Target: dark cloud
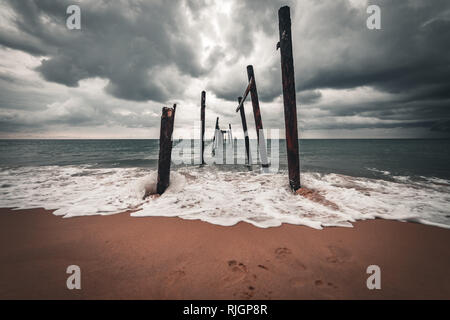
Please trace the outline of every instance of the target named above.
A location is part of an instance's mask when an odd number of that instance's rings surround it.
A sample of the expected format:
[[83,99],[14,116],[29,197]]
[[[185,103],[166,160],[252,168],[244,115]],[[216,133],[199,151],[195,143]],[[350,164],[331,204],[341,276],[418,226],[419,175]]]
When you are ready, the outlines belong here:
[[[337,89],[349,89],[364,86],[371,87],[379,91],[392,94],[391,100],[387,101],[350,105],[330,109],[335,116],[368,115],[383,120],[387,118],[406,119],[414,119],[423,124],[434,123],[442,117],[450,118],[449,108],[450,104],[450,4],[446,1],[371,1],[381,6],[382,30],[375,31],[364,28],[366,15],[364,11],[358,11],[341,1],[337,1],[327,7],[321,6],[320,18],[316,19],[308,32],[300,31],[295,43],[300,50],[296,55],[297,67],[307,72],[297,72],[296,77],[298,91],[330,88]],[[321,43],[326,44],[326,52],[317,48]],[[317,49],[316,55],[304,51]],[[309,16],[307,22],[314,18]]]
[[[314,101],[307,98],[319,89],[352,89],[366,86],[392,95],[390,100],[359,103],[349,103],[338,106],[319,105],[320,109],[328,110],[333,116],[352,116],[356,115],[369,116],[379,119],[380,128],[384,126],[381,121],[387,118],[414,119],[417,124],[409,123],[398,127],[422,126],[436,123],[441,117],[450,118],[450,3],[446,1],[370,1],[381,7],[382,30],[370,30],[366,28],[367,13],[364,6],[356,8],[347,1],[303,1],[294,8],[299,14],[292,13],[294,60],[296,71],[297,100],[299,104],[310,104],[320,102],[320,96]],[[259,92],[266,102],[278,98],[281,93],[280,79],[278,73],[264,72],[264,77],[269,80],[265,87],[261,87]],[[219,93],[225,100],[236,93],[228,94],[225,87]],[[267,29],[276,38],[277,30]],[[276,25],[274,13],[270,25]],[[349,122],[348,129],[353,126]],[[219,82],[214,89],[220,86]]]
[[[198,77],[206,72],[199,60],[199,54],[194,45],[200,41],[196,33],[191,33],[189,23],[180,1],[160,2],[148,1],[106,1],[84,2],[80,4],[81,10],[82,30],[68,30],[65,26],[65,10],[72,1],[56,1],[36,0],[34,1],[8,1],[16,14],[15,24],[19,31],[14,36],[14,40],[0,33],[0,44],[27,52],[31,54],[46,56],[38,70],[46,80],[74,87],[78,86],[80,80],[95,77],[107,78],[110,82],[107,88],[108,92],[119,98],[140,101],[150,100],[162,102],[170,98],[170,91],[181,91],[178,87],[165,88],[157,73],[163,73],[172,67],[177,71],[172,74],[174,78],[178,73]],[[211,65],[215,61],[210,59]]]
[[450,133],[450,120],[442,120],[434,123],[431,127],[431,131],[440,132]]
[[4,114],[0,116],[0,132],[38,132],[50,126],[64,126],[72,128],[76,128],[102,126],[109,126],[129,128],[147,128],[156,127],[159,123],[159,117],[155,116],[150,116],[144,111],[137,110],[126,114],[115,112],[113,106],[99,104],[88,99],[85,99],[83,105],[76,104],[58,106],[58,110],[45,110],[37,115],[26,113]]
[[297,100],[302,104],[312,104],[318,102],[322,96],[321,92],[316,90],[317,91],[304,91],[300,92],[297,96]]
[[[0,46],[26,52],[42,60],[36,70],[44,80],[77,89],[81,80],[97,78],[105,79],[104,89],[106,94],[126,102],[132,101],[165,103],[177,99],[183,104],[193,95],[185,89],[194,81],[205,84],[205,89],[220,99],[234,102],[244,91],[247,80],[245,64],[253,63],[265,127],[282,125],[278,113],[264,107],[281,99],[281,78],[279,52],[274,49],[278,38],[278,8],[287,4],[291,7],[297,98],[303,129],[403,128],[407,129],[422,128],[447,136],[450,118],[450,3],[446,0],[389,1],[385,0],[368,1],[381,7],[381,30],[367,30],[367,4],[353,5],[349,0],[318,1],[314,0],[294,1],[255,0],[222,2],[199,0],[149,1],[80,1],[82,12],[82,30],[69,31],[65,25],[67,6],[74,3],[68,0],[41,0],[19,1],[9,0],[0,5],[11,10],[10,28],[0,30]],[[0,70],[0,112],[2,130],[20,131],[27,125],[33,128],[57,124],[73,126],[120,125],[128,127],[158,126],[157,121],[146,119],[142,110],[131,109],[120,115],[111,110],[106,101],[79,101],[79,106],[63,107],[56,115],[48,105],[57,102],[62,105],[65,98],[39,91],[34,85]],[[231,110],[209,105],[208,110],[228,119],[236,116]],[[49,111],[33,123],[31,115],[16,115],[12,112],[41,111]],[[369,96],[359,97],[360,88],[369,88]],[[333,100],[326,98],[329,91],[333,91]],[[222,13],[228,5],[230,13]]]
[[364,122],[352,122],[351,119],[347,119],[346,121],[345,128],[342,124],[342,122],[337,122],[329,121],[319,124],[307,125],[308,130],[329,130],[342,129],[344,128],[349,130],[360,129],[384,129],[399,128],[403,129],[416,128],[428,128],[433,126],[437,123],[433,121],[426,121],[404,122],[385,123],[381,122],[371,123],[370,121]]
[[9,33],[4,30],[0,30],[0,40],[2,45],[6,47],[15,49],[27,52],[33,55],[41,56],[46,54],[47,50],[39,41],[34,38],[28,37],[26,35],[14,33],[13,34]]
[[[48,97],[45,93],[40,91],[41,86],[26,79],[21,78],[5,73],[0,72],[0,110],[30,110],[28,111],[44,110],[48,104],[54,101],[53,99]],[[29,89],[24,95],[23,88],[25,87]]]
[[[398,93],[408,91],[412,92],[424,86],[437,85],[444,85],[448,86],[450,57],[449,52],[450,28],[450,16],[439,18],[442,13],[450,9],[450,4],[446,1],[371,1],[380,5],[382,15],[382,30],[376,31],[364,28],[366,14],[341,3],[329,8],[326,26],[316,26],[317,31],[310,35],[317,40],[330,45],[327,49],[329,53],[321,59],[315,60],[321,62],[334,56],[335,63],[327,63],[317,64],[309,75],[298,75],[299,89],[334,88],[350,88],[368,85],[387,92]],[[335,37],[344,40],[351,40],[340,44],[331,39]],[[347,39],[346,34],[354,38]]]

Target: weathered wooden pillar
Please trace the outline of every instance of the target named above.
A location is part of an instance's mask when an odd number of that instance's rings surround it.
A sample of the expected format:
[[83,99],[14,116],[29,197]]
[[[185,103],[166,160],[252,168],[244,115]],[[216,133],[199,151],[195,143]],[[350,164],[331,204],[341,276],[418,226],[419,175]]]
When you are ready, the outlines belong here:
[[213,140],[212,153],[215,157],[215,150],[217,149],[218,143],[218,135],[217,131],[219,130],[219,117],[216,118],[216,123],[215,127]]
[[174,127],[175,116],[176,112],[177,104],[173,104],[173,112],[172,123],[173,121],[172,126],[174,129],[175,125]]
[[247,66],[247,71],[249,83],[253,79],[251,83],[250,91],[256,130],[258,142],[258,148],[260,156],[262,167],[268,167],[267,153],[264,134],[263,129],[262,117],[261,116],[258,96],[255,77],[253,68],[252,64]]
[[227,132],[226,154],[226,159],[225,164],[229,165],[235,163],[234,151],[233,144],[233,140],[231,128],[231,124],[229,124],[229,129]]
[[172,108],[163,107],[162,112],[160,130],[160,144],[159,155],[158,168],[157,189],[157,193],[162,195],[169,185],[170,181],[171,151],[172,153],[172,137],[174,120],[174,116],[175,110]]
[[201,96],[201,142],[200,163],[202,164],[206,163],[204,161],[204,144],[205,124],[205,100],[206,92],[204,91],[202,91]]
[[300,182],[300,171],[297,122],[296,95],[294,69],[293,60],[292,45],[291,28],[290,9],[287,5],[278,10],[279,24],[279,34],[280,40],[279,44],[281,56],[281,62],[282,80],[284,107],[286,142],[288,162],[289,180],[291,188],[295,191],[301,187]]
[[244,106],[243,102],[241,106],[242,97],[239,97],[238,100],[239,105],[241,105],[240,107],[239,109],[242,123],[244,133],[245,141],[246,157],[248,165],[251,165],[250,151],[250,147],[248,133]]
[[216,120],[214,135],[213,142],[217,142],[216,135],[217,137],[217,130],[220,130],[219,123],[219,117],[217,117]]

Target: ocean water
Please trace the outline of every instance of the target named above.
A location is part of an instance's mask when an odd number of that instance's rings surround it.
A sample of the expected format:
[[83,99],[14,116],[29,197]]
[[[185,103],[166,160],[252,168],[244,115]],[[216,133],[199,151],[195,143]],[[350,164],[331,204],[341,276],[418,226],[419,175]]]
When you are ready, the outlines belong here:
[[[334,206],[293,195],[288,186],[286,152],[284,140],[268,140],[268,148],[272,166],[270,172],[263,172],[256,162],[252,167],[243,166],[244,156],[243,143],[239,141],[236,153],[236,164],[218,164],[198,165],[198,150],[185,149],[179,154],[183,141],[175,141],[170,188],[160,197],[143,199],[144,195],[155,190],[159,147],[159,140],[0,140],[0,207],[21,209],[41,207],[54,210],[54,214],[69,217],[85,215],[108,215],[134,209],[133,216],[178,216],[185,219],[199,219],[215,224],[227,226],[243,221],[262,227],[271,227],[286,223],[304,225],[319,229],[328,226],[351,226],[357,220],[380,218],[410,221],[450,228],[450,140],[300,140],[301,184],[315,190]],[[207,141],[204,155],[210,156],[212,143]],[[252,141],[253,160],[257,162],[256,142]]]

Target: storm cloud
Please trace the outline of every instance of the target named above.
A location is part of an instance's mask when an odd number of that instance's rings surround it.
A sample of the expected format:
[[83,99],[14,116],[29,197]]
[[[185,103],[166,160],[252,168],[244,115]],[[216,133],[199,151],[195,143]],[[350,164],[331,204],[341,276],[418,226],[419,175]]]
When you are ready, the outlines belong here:
[[[16,133],[51,132],[51,127],[76,133],[81,127],[100,132],[106,127],[139,128],[157,132],[160,107],[176,101],[180,107],[178,128],[190,129],[197,118],[200,90],[207,89],[207,120],[211,122],[218,115],[223,121],[239,125],[239,120],[232,110],[246,86],[246,64],[254,66],[265,127],[283,128],[280,61],[276,45],[278,38],[278,8],[284,5],[291,6],[292,29],[299,121],[303,136],[308,137],[308,131],[317,133],[312,137],[328,137],[333,130],[379,130],[380,134],[387,128],[402,131],[402,136],[421,137],[449,137],[450,114],[450,3],[444,0],[376,1],[354,0],[317,1],[313,0],[292,1],[246,0],[215,1],[199,0],[156,1],[104,1],[35,0],[25,1],[1,0],[0,5],[0,57],[4,62],[0,66],[0,135],[12,136]],[[66,8],[72,4],[79,4],[82,16],[81,30],[69,30],[66,26]],[[366,27],[367,7],[371,3],[381,7],[381,30],[370,30]],[[355,139],[361,131],[355,131]]]
[[37,70],[46,80],[72,87],[78,86],[80,80],[96,77],[108,79],[109,83],[106,89],[112,95],[119,98],[139,101],[152,100],[161,102],[167,100],[170,91],[179,92],[179,85],[171,81],[172,65],[179,73],[197,77],[205,73],[205,69],[200,65],[198,52],[192,44],[199,41],[195,32],[190,32],[188,17],[184,12],[185,8],[180,1],[94,1],[81,3],[83,27],[79,32],[66,29],[66,8],[73,2],[69,1],[47,1],[8,1],[9,6],[14,10],[15,15],[14,22],[17,32],[14,36],[14,41],[9,40],[13,37],[4,33],[0,35],[0,43],[8,47],[25,51],[31,54],[45,57]]

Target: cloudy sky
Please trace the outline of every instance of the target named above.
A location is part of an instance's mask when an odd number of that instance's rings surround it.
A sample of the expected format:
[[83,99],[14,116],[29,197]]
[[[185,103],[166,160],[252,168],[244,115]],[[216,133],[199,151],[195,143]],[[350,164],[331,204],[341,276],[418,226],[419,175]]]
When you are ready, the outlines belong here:
[[[261,105],[264,128],[284,128],[281,82],[280,55],[276,48],[278,37],[278,8],[286,4],[291,7],[292,28],[299,126],[301,138],[431,138],[450,137],[450,0],[367,1],[363,0],[250,0],[212,1],[208,0],[146,1],[0,0],[0,138],[158,138],[161,107],[178,103],[175,137],[191,136],[195,122],[199,119],[200,92],[206,89],[206,116],[207,134],[211,135],[217,115],[223,127],[231,123],[237,136],[241,132],[240,117],[234,112],[237,97],[243,93],[247,81],[246,65],[253,64]],[[66,26],[66,9],[72,3],[81,7],[81,30],[69,30]],[[367,6],[375,3],[381,7],[381,30],[369,30],[366,26]],[[246,110],[251,136],[255,136],[251,104],[247,101]]]

